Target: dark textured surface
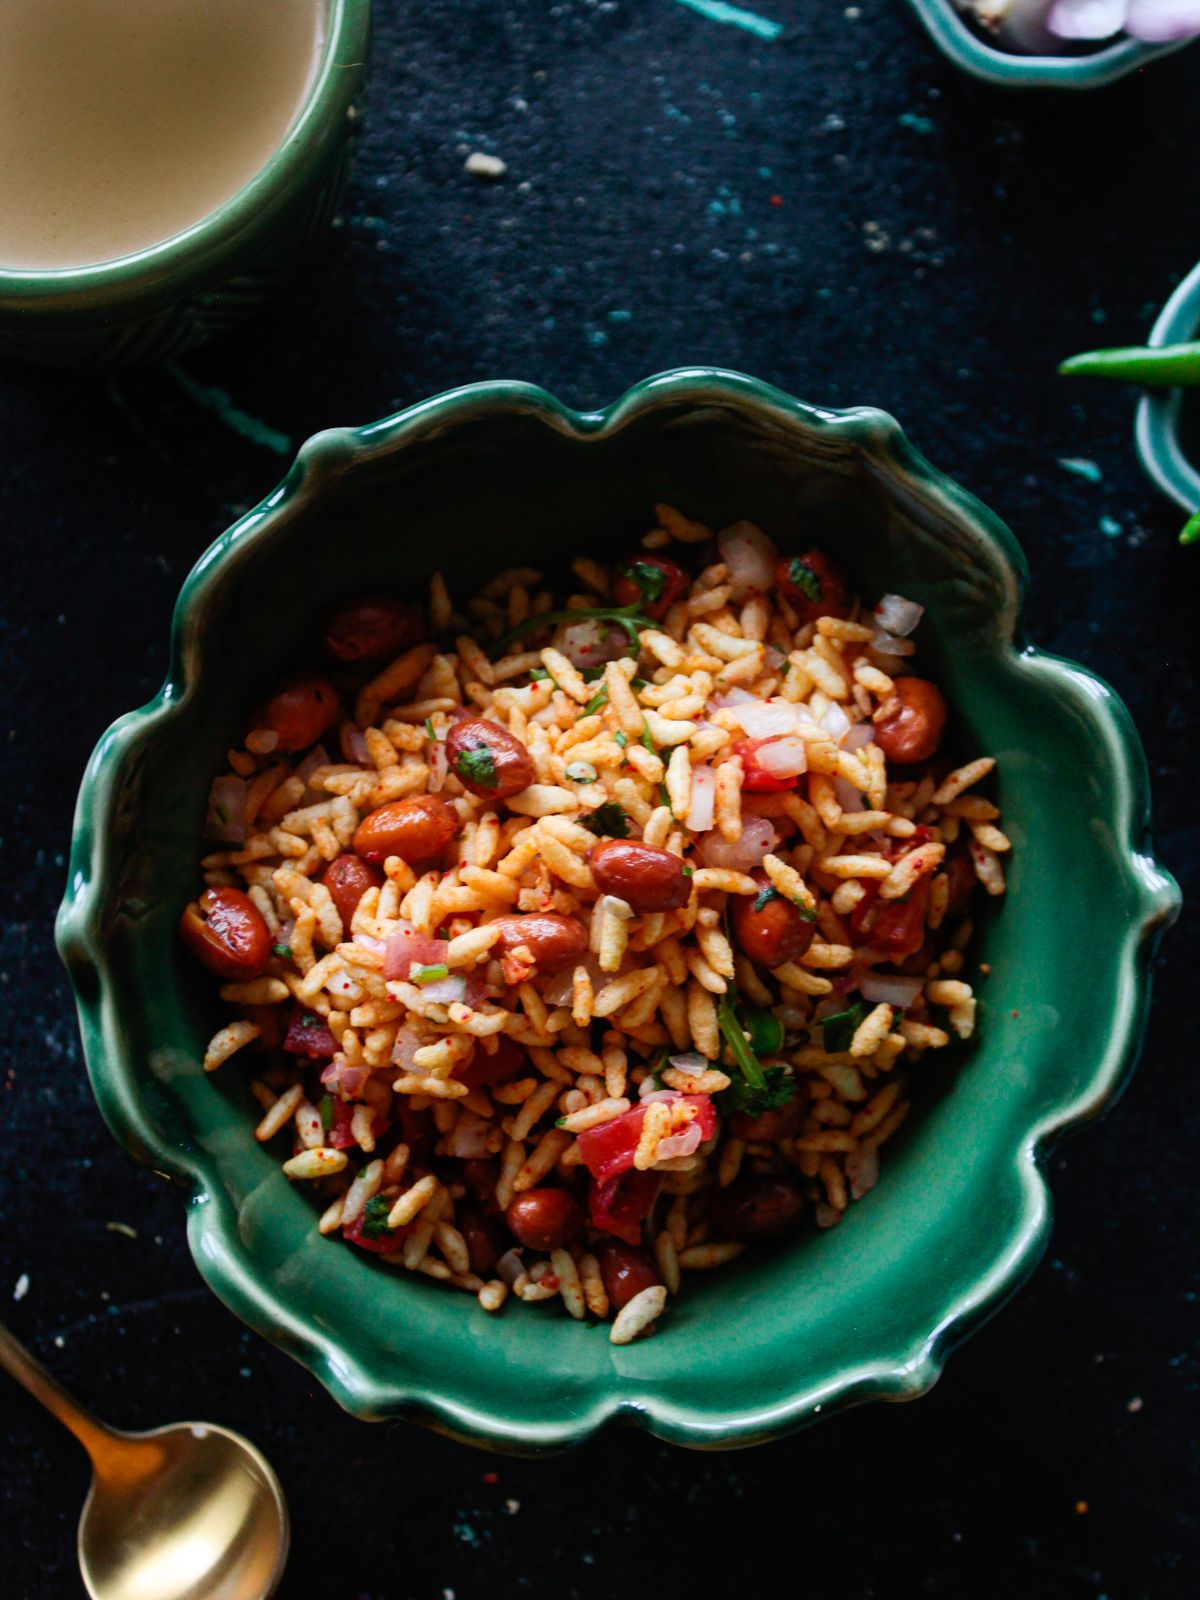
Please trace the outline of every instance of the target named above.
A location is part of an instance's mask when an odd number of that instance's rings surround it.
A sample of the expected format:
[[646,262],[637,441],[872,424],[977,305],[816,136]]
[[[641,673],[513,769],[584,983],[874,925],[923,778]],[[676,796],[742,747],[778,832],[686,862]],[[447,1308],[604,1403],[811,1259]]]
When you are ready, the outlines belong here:
[[[1097,96],[1010,97],[955,76],[897,0],[777,0],[765,10],[789,25],[773,43],[705,19],[676,2],[432,1],[418,8],[382,2],[367,135],[341,227],[275,314],[187,361],[187,372],[98,380],[0,372],[3,695],[3,851],[0,1315],[99,1410],[132,1428],[198,1414],[246,1431],[279,1466],[298,1530],[285,1596],[381,1600],[798,1590],[817,1597],[1034,1596],[1169,1600],[1192,1592],[1200,1543],[1195,1445],[1197,1180],[1188,1127],[1195,1067],[1182,1019],[1192,1011],[1196,937],[1186,923],[1167,939],[1144,1066],[1118,1110],[1051,1161],[1059,1217],[1048,1257],[1022,1295],[957,1354],[935,1393],[912,1407],[864,1409],[773,1447],[734,1456],[691,1456],[627,1431],[547,1463],[492,1459],[409,1427],[373,1428],[345,1418],[300,1368],[238,1325],[201,1284],[187,1254],[180,1198],[129,1161],[104,1130],[86,1087],[69,996],[50,943],[75,790],[88,750],[111,718],[148,697],[161,678],[172,597],[196,554],[279,476],[282,446],[324,425],[367,420],[450,384],[497,375],[537,380],[577,405],[605,402],[647,371],[697,361],[741,367],[816,402],[880,404],[898,415],[921,450],[991,504],[1019,533],[1035,576],[1027,619],[1036,641],[1097,668],[1127,700],[1148,744],[1161,853],[1189,891],[1195,860],[1196,553],[1174,546],[1178,515],[1152,495],[1132,460],[1130,395],[1055,381],[1055,358],[1089,343],[1135,339],[1195,255],[1200,193],[1194,122],[1200,48]],[[0,1589],[14,1600],[78,1594],[72,1539],[87,1472],[76,1446],[5,1384]],[[469,149],[501,153],[509,175],[492,186],[461,172]],[[1063,469],[1061,457],[1095,461],[1099,484]]]

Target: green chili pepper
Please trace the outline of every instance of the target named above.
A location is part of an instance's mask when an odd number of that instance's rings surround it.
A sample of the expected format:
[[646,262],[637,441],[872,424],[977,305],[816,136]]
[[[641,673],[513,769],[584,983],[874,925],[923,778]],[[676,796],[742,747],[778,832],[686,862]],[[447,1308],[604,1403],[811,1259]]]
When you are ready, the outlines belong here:
[[1154,347],[1142,346],[1102,349],[1081,353],[1066,360],[1058,367],[1059,375],[1091,377],[1123,381],[1150,387],[1200,386],[1200,340]]
[[1179,542],[1184,545],[1190,545],[1200,541],[1200,510],[1191,516],[1179,534]]
[[784,1041],[784,1026],[769,1010],[747,1010],[742,1014],[746,1029],[750,1036],[750,1044],[756,1055],[771,1055],[781,1049]]

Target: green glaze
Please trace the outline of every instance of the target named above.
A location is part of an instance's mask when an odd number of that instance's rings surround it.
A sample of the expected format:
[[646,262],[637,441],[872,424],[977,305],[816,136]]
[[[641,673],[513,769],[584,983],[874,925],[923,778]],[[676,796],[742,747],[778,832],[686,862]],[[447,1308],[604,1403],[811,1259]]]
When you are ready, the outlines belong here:
[[328,0],[327,40],[322,61],[295,122],[282,145],[249,184],[187,231],[142,252],[92,267],[39,271],[0,270],[0,354],[45,365],[111,368],[177,356],[213,334],[226,330],[274,298],[302,260],[307,245],[329,222],[351,165],[369,42],[371,0]]
[[[345,1407],[365,1418],[414,1417],[467,1439],[519,1452],[578,1442],[612,1417],[637,1421],[664,1438],[701,1448],[752,1444],[865,1398],[911,1399],[935,1382],[948,1350],[1020,1284],[1045,1247],[1051,1208],[1041,1164],[1052,1139],[1107,1106],[1130,1072],[1146,1012],[1151,949],[1178,909],[1178,890],[1150,853],[1145,763],[1128,715],[1108,687],[1078,667],[1029,649],[1017,632],[1026,564],[1009,530],[914,452],[891,417],[874,410],[822,411],[739,374],[696,368],[649,378],[602,413],[574,413],[540,389],[506,381],[461,388],[365,428],[327,430],[306,442],[282,485],[208,549],[185,583],[174,618],[169,676],[158,698],[105,733],[83,779],[58,942],[76,988],[91,1083],[112,1131],[133,1153],[189,1190],[189,1238],[200,1272],[238,1315],[310,1368]],[[836,1229],[765,1249],[726,1272],[694,1275],[654,1339],[622,1348],[556,1309],[511,1305],[491,1319],[473,1302],[316,1235],[314,1199],[281,1176],[279,1150],[256,1147],[243,1063],[205,1078],[199,1061],[219,1016],[210,981],[179,952],[173,924],[197,882],[196,855],[209,780],[250,704],[283,669],[306,658],[317,617],[332,597],[377,585],[422,596],[435,556],[462,600],[502,562],[562,569],[577,551],[612,557],[640,536],[661,499],[717,525],[748,516],[790,549],[818,542],[836,552],[869,596],[893,588],[927,605],[922,658],[956,706],[955,747],[999,757],[999,799],[1014,845],[1007,902],[985,908],[980,946],[989,963],[978,1044],[959,1059],[922,1066],[918,1109],[885,1160],[880,1184]]]
[[1040,87],[1083,89],[1103,86],[1190,42],[1186,40],[1154,46],[1126,37],[1086,54],[1061,56],[1017,54],[991,45],[976,33],[956,10],[951,0],[908,0],[928,33],[951,62],[970,75],[1000,86],[1017,88]]
[[[1197,396],[1175,390],[1165,393],[1145,393],[1139,404],[1135,427],[1136,443],[1144,469],[1160,489],[1190,513],[1200,509],[1200,464],[1189,455],[1180,432],[1184,403],[1192,414],[1197,406]],[[1200,338],[1200,264],[1196,265],[1171,295],[1151,330],[1148,342],[1152,347]]]

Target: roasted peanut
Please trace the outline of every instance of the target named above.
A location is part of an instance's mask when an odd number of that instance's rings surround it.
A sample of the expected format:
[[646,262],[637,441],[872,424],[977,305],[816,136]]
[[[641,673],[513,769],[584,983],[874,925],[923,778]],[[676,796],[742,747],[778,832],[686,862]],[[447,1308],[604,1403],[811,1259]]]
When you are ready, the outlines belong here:
[[298,752],[312,745],[331,727],[341,714],[341,704],[339,694],[328,680],[315,674],[300,674],[289,679],[252,720],[254,728],[265,728],[277,734],[276,751],[284,753]]
[[721,1231],[740,1241],[753,1242],[773,1238],[793,1230],[801,1220],[805,1201],[800,1190],[792,1181],[781,1177],[752,1175],[738,1179],[714,1199],[711,1212],[713,1223]]
[[532,913],[524,915],[503,917],[491,924],[500,930],[493,952],[501,959],[523,946],[528,948],[538,974],[550,976],[583,957],[587,947],[587,934],[582,924],[575,918],[549,913]]
[[459,830],[459,818],[453,808],[438,795],[417,795],[387,804],[366,816],[355,831],[352,842],[356,853],[367,862],[382,864],[390,855],[400,856],[407,862],[422,862],[437,858]]
[[547,1252],[567,1246],[579,1235],[584,1223],[584,1212],[578,1200],[565,1189],[543,1187],[528,1190],[516,1196],[507,1208],[506,1219],[509,1229],[521,1244],[538,1251]]
[[364,892],[370,887],[381,887],[385,877],[377,866],[352,853],[344,853],[334,859],[322,875],[321,882],[329,891],[342,922],[347,938],[350,933],[351,922]]
[[624,900],[637,912],[647,913],[662,912],[685,905],[689,897],[690,885],[681,860],[667,850],[642,843],[607,839],[589,849],[587,858],[596,882],[602,891]]
[[503,799],[528,787],[535,781],[536,770],[528,750],[516,737],[495,723],[482,718],[460,721],[450,729],[446,739],[446,753],[451,768],[469,792],[486,799]]
[[640,1249],[612,1239],[605,1239],[597,1244],[595,1251],[600,1265],[603,1282],[613,1311],[619,1311],[641,1291],[662,1282],[657,1267],[648,1254]]
[[893,690],[874,715],[875,741],[888,761],[904,766],[928,760],[938,748],[947,716],[946,702],[940,690],[929,681],[914,677],[902,677],[894,680]]
[[326,618],[323,630],[324,641],[330,654],[342,662],[396,657],[426,636],[426,628],[419,608],[398,600],[385,598],[346,601],[333,608]]
[[815,924],[806,918],[795,904],[775,890],[764,872],[755,871],[752,875],[761,888],[757,896],[743,895],[731,897],[730,919],[734,940],[745,955],[757,964],[773,969],[800,958],[808,949],[814,937]]
[[245,893],[232,887],[207,888],[199,899],[186,907],[179,924],[180,933],[187,948],[210,970],[229,980],[247,980],[260,976],[265,970],[272,952],[270,932],[262,915]]

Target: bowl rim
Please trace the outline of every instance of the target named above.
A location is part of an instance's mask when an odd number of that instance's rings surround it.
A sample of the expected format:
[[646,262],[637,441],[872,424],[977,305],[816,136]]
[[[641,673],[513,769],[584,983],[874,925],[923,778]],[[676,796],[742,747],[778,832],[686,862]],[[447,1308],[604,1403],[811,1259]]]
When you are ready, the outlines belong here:
[[952,0],[908,0],[930,36],[950,61],[972,76],[1000,87],[1059,88],[1078,90],[1100,87],[1115,81],[1151,61],[1174,52],[1192,41],[1186,39],[1163,44],[1149,44],[1127,37],[1084,56],[1021,55],[992,46],[974,32],[952,4]]
[[[1200,509],[1200,469],[1184,452],[1179,435],[1179,423],[1184,391],[1179,389],[1143,391],[1135,417],[1135,442],[1144,470],[1159,489],[1190,513]],[[1193,339],[1200,328],[1200,262],[1196,264],[1167,299],[1146,341],[1152,347]]]
[[[101,737],[85,771],[77,803],[67,885],[56,926],[57,945],[74,984],[89,1077],[104,1120],[129,1153],[190,1189],[188,1241],[201,1276],[232,1311],[307,1367],[348,1411],[367,1419],[409,1417],[471,1442],[522,1454],[577,1444],[614,1419],[635,1421],[660,1438],[702,1449],[752,1444],[868,1398],[909,1399],[933,1385],[951,1348],[1020,1286],[1043,1252],[1050,1222],[1050,1195],[1041,1163],[1055,1138],[1097,1115],[1118,1095],[1135,1063],[1149,996],[1149,963],[1159,935],[1179,914],[1179,888],[1154,857],[1149,835],[1149,792],[1145,760],[1129,714],[1111,689],[1083,667],[1031,648],[1020,638],[1019,619],[1027,566],[1015,537],[985,506],[923,459],[888,414],[867,406],[837,411],[807,404],[749,376],[709,366],[668,371],[641,381],[605,409],[576,412],[539,387],[514,381],[483,382],[445,392],[364,427],[327,429],[306,440],[281,483],[204,551],[182,586],[172,622],[170,664],[162,689],[148,704],[119,718]],[[370,461],[455,424],[514,414],[531,415],[582,445],[611,436],[640,414],[670,400],[698,404],[715,400],[849,441],[914,482],[983,547],[997,548],[1010,577],[1004,618],[1008,666],[1065,690],[1104,741],[1115,777],[1112,816],[1138,913],[1124,930],[1112,1027],[1105,1053],[1080,1091],[1054,1104],[1026,1133],[1017,1152],[1022,1212],[1005,1249],[965,1285],[948,1285],[942,1313],[903,1356],[860,1362],[823,1387],[805,1387],[761,1412],[717,1414],[623,1383],[548,1423],[495,1414],[458,1396],[450,1379],[436,1393],[400,1376],[382,1380],[314,1324],[281,1302],[238,1252],[235,1213],[208,1178],[210,1158],[167,1137],[138,1098],[133,1073],[114,1048],[111,978],[102,917],[111,889],[104,847],[124,766],[187,696],[193,676],[194,640],[219,568],[257,544],[295,505],[356,462]]]
[[365,61],[370,32],[371,0],[326,0],[326,35],[319,63],[298,109],[276,149],[244,185],[186,229],[141,250],[101,262],[60,268],[20,268],[0,266],[0,309],[27,311],[50,302],[58,309],[95,296],[131,298],[163,286],[169,277],[173,293],[178,293],[181,279],[193,280],[207,273],[210,263],[224,259],[247,233],[255,232],[265,210],[275,208],[295,190],[329,138],[352,112],[353,100]]

